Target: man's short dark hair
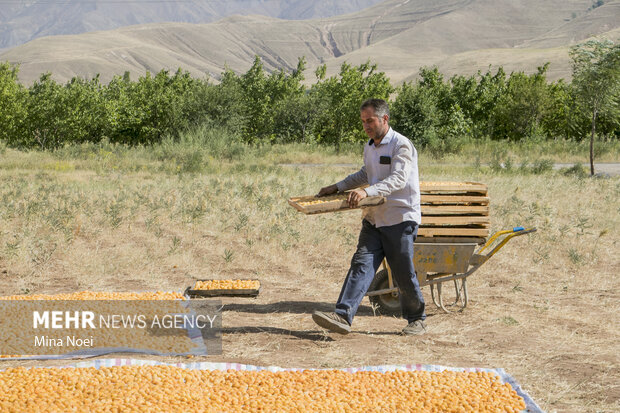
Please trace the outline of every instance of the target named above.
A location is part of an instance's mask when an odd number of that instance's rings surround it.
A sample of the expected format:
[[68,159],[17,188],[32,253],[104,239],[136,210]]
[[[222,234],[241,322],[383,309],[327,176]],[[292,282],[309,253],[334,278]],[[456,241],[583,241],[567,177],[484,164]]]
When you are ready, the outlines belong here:
[[361,111],[367,108],[373,108],[376,116],[380,118],[385,115],[389,115],[389,108],[388,104],[385,100],[381,99],[371,98],[373,99],[368,99],[363,102],[360,108],[360,112]]

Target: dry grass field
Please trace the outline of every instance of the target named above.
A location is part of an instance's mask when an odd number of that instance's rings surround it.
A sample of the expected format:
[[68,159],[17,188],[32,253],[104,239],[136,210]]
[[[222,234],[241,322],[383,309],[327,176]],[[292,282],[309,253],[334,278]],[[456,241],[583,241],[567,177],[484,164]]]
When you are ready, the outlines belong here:
[[[469,279],[470,304],[463,313],[444,314],[433,306],[426,286],[429,333],[420,337],[400,336],[404,320],[376,315],[365,298],[348,337],[324,333],[310,318],[312,310],[332,311],[357,241],[360,219],[359,211],[309,216],[302,215],[286,204],[287,197],[310,194],[355,170],[336,164],[361,162],[356,153],[336,155],[327,150],[305,151],[279,147],[259,149],[225,159],[210,154],[195,158],[180,151],[168,158],[146,149],[127,149],[110,145],[71,148],[52,153],[4,151],[0,158],[0,295],[84,291],[180,291],[200,278],[256,278],[262,282],[261,294],[255,299],[225,297],[223,354],[198,359],[291,367],[335,368],[369,365],[419,363],[464,367],[500,367],[512,374],[543,409],[550,412],[611,412],[620,410],[620,327],[617,315],[620,311],[620,178],[593,179],[568,176],[555,170],[536,174],[524,168],[501,172],[478,166],[457,166],[473,161],[468,157],[439,161],[420,155],[420,179],[428,181],[480,181],[489,185],[493,231],[520,225],[537,227],[539,232],[514,239]],[[57,365],[63,362],[4,361],[0,369],[12,366]],[[323,167],[278,167],[279,163],[325,162]]]

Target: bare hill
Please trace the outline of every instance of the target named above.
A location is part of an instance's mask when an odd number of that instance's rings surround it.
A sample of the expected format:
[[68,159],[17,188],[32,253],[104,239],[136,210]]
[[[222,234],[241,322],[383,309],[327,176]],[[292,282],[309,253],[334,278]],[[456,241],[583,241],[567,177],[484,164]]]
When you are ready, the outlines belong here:
[[594,9],[590,12],[584,15],[571,20],[545,33],[541,36],[532,39],[523,43],[518,47],[529,48],[560,47],[579,42],[587,38],[595,36],[602,35],[620,27],[620,1],[607,2],[602,6]]
[[446,73],[472,73],[491,64],[502,64],[512,70],[535,70],[538,65],[551,61],[551,78],[570,76],[567,52],[568,46],[596,34],[606,33],[617,38],[617,30],[620,26],[620,1],[616,0],[590,11],[591,0],[434,0],[388,0],[359,12],[330,18],[294,21],[258,16],[234,16],[209,24],[168,23],[132,26],[111,31],[95,32],[78,35],[41,38],[5,52],[0,59],[21,64],[20,77],[26,84],[39,77],[41,72],[51,71],[58,80],[67,80],[76,75],[91,77],[100,72],[103,81],[129,70],[135,77],[147,71],[156,72],[162,69],[175,70],[180,67],[196,76],[208,75],[216,79],[226,66],[241,73],[248,69],[255,55],[261,56],[268,69],[294,68],[300,56],[305,56],[309,63],[308,78],[317,65],[327,62],[329,73],[335,73],[344,61],[357,64],[371,59],[396,83],[413,78],[421,66],[436,64]]
[[[417,73],[420,66],[437,64],[445,73],[472,73],[491,64],[508,65],[518,67],[525,62],[523,69],[535,70],[537,66],[549,61],[555,66],[551,75],[555,77],[570,77],[567,52],[569,45],[587,38],[593,33],[599,34],[609,28],[609,18],[602,27],[599,20],[586,17],[596,11],[598,16],[609,10],[615,14],[615,27],[620,27],[620,10],[616,7],[620,2],[603,6],[576,19],[585,22],[589,30],[582,30],[579,24],[569,25],[567,21],[575,20],[571,16],[587,9],[591,3],[587,1],[508,1],[478,0],[464,2],[453,10],[419,22],[407,30],[341,57],[328,60],[329,73],[334,73],[343,61],[359,64],[369,59],[379,62],[379,69],[388,73],[393,81],[411,80]],[[560,51],[541,42],[541,46],[532,45],[528,51],[518,49],[532,39],[544,39],[558,27],[564,27],[564,31],[572,35],[572,39],[557,43],[555,47],[564,47]],[[534,63],[530,60],[535,55]],[[489,50],[497,51],[489,54]]]
[[204,23],[215,21],[234,14],[257,14],[284,19],[307,19],[333,16],[358,11],[377,3],[382,0],[314,0],[310,2],[303,0],[174,0],[160,0],[156,1],[140,0],[117,1],[113,0],[37,0],[25,2],[14,0],[0,0],[0,50],[19,45],[43,36],[70,34],[78,34],[90,31],[114,29],[130,25],[169,22]]
[[[455,54],[435,63],[445,75],[464,74],[463,68],[468,68],[467,73],[474,73],[479,70],[483,72],[489,69],[496,70],[500,65],[509,73],[513,71],[519,71],[534,72],[540,66],[547,62],[552,62],[547,73],[549,79],[570,78],[571,68],[571,61],[569,55],[569,46],[583,41],[593,37],[599,37],[616,40],[620,39],[620,28],[618,22],[620,15],[620,1],[597,8],[593,12],[569,22],[534,39],[525,42],[514,48],[494,49],[482,49]],[[412,75],[405,80],[413,80],[416,75]]]

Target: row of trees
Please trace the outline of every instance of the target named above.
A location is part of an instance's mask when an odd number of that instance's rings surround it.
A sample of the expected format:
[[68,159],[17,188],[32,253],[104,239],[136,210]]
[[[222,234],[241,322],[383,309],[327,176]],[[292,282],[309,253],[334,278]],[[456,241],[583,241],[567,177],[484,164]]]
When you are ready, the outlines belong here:
[[316,70],[317,82],[308,89],[304,85],[305,59],[300,59],[296,70],[289,74],[282,70],[269,74],[265,72],[259,57],[245,74],[238,75],[229,70],[225,71],[219,84],[215,84],[206,79],[197,79],[180,70],[173,74],[163,70],[155,75],[147,74],[136,81],[131,80],[128,73],[103,86],[98,77],[90,80],[75,78],[65,84],[55,82],[48,72],[27,89],[18,82],[18,68],[6,63],[0,65],[0,139],[15,147],[51,149],[68,143],[95,142],[105,139],[115,142],[130,144],[153,144],[167,137],[177,137],[187,129],[206,124],[227,128],[248,143],[271,142],[314,141],[338,145],[345,141],[354,141],[362,135],[359,120],[359,104],[368,96],[377,96],[387,99],[394,90],[385,74],[377,72],[375,65],[365,64],[355,67],[343,63],[339,76],[326,78],[326,67],[322,66]]
[[95,142],[103,139],[128,144],[153,144],[167,137],[177,137],[185,130],[204,124],[224,127],[246,142],[316,142],[338,146],[345,142],[366,140],[359,119],[359,104],[368,97],[392,98],[392,125],[419,145],[439,147],[448,152],[461,137],[519,140],[567,138],[580,140],[596,134],[617,138],[620,134],[618,105],[620,86],[620,45],[601,41],[587,43],[573,48],[574,76],[572,84],[564,81],[548,82],[546,78],[547,64],[533,74],[518,72],[508,75],[501,69],[471,76],[455,76],[446,80],[436,68],[422,68],[418,81],[404,84],[395,90],[386,76],[370,63],[354,66],[344,63],[338,75],[327,77],[325,65],[315,70],[316,80],[310,87],[304,86],[305,59],[301,59],[292,74],[282,71],[266,73],[258,56],[247,73],[238,75],[229,70],[223,72],[220,84],[194,78],[180,70],[173,74],[164,71],[132,81],[127,73],[104,85],[97,77],[90,80],[75,78],[65,84],[59,84],[46,73],[29,88],[18,83],[18,68],[6,63],[0,65],[0,138],[12,147],[51,149],[68,143]]

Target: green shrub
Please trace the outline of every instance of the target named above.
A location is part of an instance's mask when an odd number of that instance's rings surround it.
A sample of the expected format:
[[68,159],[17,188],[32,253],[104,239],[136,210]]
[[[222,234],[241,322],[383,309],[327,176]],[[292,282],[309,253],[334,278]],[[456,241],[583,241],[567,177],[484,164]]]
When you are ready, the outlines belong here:
[[579,178],[584,178],[588,176],[588,172],[587,172],[585,167],[580,163],[575,163],[572,167],[568,168],[564,168],[562,172],[566,176],[571,176]]
[[550,172],[553,168],[553,161],[548,159],[542,159],[534,161],[530,169],[532,173],[537,174],[542,174],[548,172]]

